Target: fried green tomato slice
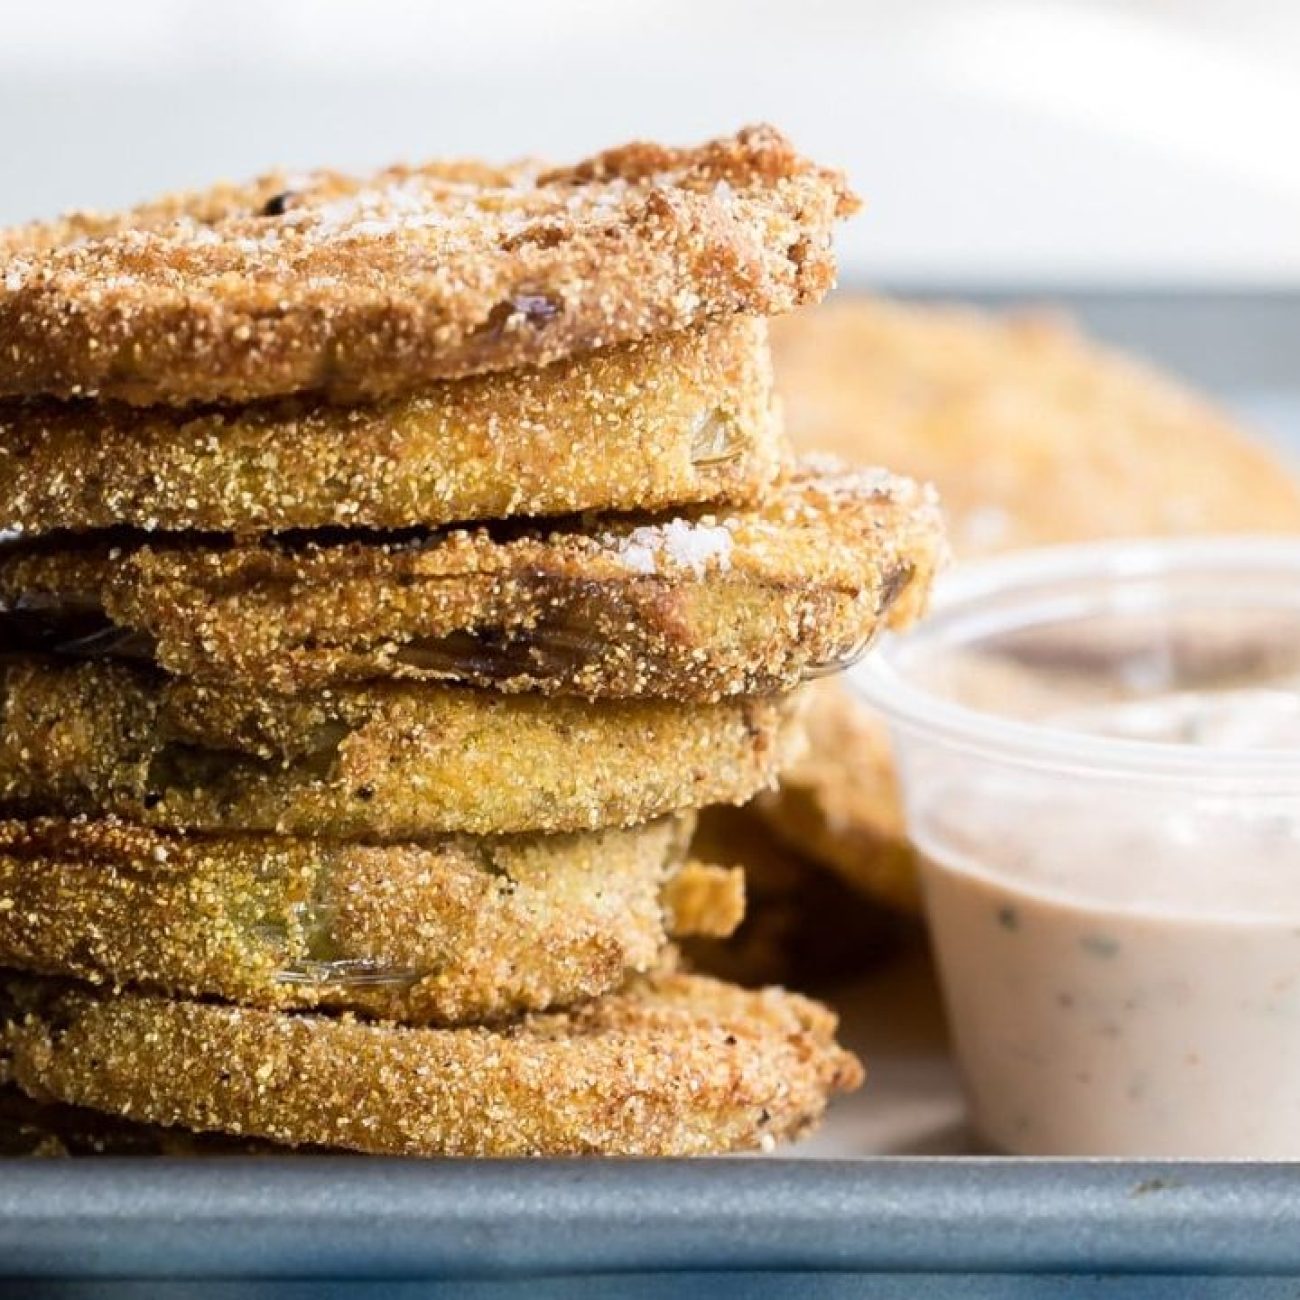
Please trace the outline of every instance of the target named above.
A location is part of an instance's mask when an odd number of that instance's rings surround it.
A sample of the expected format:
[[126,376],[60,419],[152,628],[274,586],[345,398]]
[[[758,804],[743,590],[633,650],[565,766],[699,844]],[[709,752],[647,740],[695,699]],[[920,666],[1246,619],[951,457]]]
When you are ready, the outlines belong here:
[[591,510],[652,510],[713,501],[751,502],[777,473],[779,428],[773,411],[765,322],[741,317],[536,368],[437,384],[416,394],[364,406],[342,407],[295,397],[241,408],[134,408],[108,402],[0,401],[0,526],[28,534],[126,525],[147,530],[253,533],[334,526],[387,529],[524,515],[549,516]]
[[694,700],[777,692],[853,659],[887,622],[901,626],[921,609],[944,548],[937,504],[928,490],[880,471],[849,471],[836,462],[813,461],[793,470],[762,505],[748,510],[544,526],[505,525],[419,534],[400,540],[265,540],[256,544],[24,543],[0,552],[0,643],[15,651],[152,660],[178,675],[292,693],[342,681],[388,677],[611,698],[649,696]]
[[680,885],[690,819],[669,819],[631,830],[548,837],[449,837],[423,845],[363,846],[277,836],[184,837],[114,820],[0,821],[0,964],[35,972],[266,1007],[342,1008],[404,1022],[452,1024],[492,1020],[598,996],[664,961],[671,932],[719,931],[739,920],[727,873],[692,865]]
[[115,214],[84,213],[0,231],[0,394],[116,398],[143,405],[236,402],[309,391],[348,401],[414,391],[434,380],[527,366],[736,314],[770,316],[822,298],[834,281],[831,227],[858,207],[841,174],[805,161],[778,131],[760,125],[691,149],[637,142],[558,170],[532,163],[501,167],[467,161],[395,167],[362,178],[324,171],[170,196]]
[[396,682],[345,685],[295,696],[271,695],[165,677],[153,670],[112,663],[60,664],[30,660],[0,665],[0,803],[25,812],[110,813],[156,827],[209,831],[255,830],[382,843],[452,832],[480,835],[576,831],[637,824],[674,812],[715,803],[738,803],[775,783],[778,772],[802,750],[801,694],[689,704],[657,700],[588,701],[563,696],[505,695],[467,688]]
[[566,1012],[534,1014],[500,1027],[422,1028],[103,991],[14,975],[8,980],[0,1040],[13,1080],[28,1094],[112,1112],[138,1121],[301,1144],[412,1156],[696,1155],[770,1146],[814,1126],[833,1092],[858,1086],[862,1067],[834,1041],[835,1017],[825,1007],[779,989],[748,991],[699,977],[666,974]]

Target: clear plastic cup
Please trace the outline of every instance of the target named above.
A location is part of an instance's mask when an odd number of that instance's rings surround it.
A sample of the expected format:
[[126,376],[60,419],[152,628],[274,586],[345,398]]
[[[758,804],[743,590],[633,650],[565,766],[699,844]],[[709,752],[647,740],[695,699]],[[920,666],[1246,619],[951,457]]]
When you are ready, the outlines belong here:
[[1023,1154],[1300,1158],[1300,543],[1250,539],[1108,544],[1050,550],[964,567],[944,580],[931,616],[908,635],[887,639],[850,679],[889,723],[954,1041],[976,1129],[995,1148]]

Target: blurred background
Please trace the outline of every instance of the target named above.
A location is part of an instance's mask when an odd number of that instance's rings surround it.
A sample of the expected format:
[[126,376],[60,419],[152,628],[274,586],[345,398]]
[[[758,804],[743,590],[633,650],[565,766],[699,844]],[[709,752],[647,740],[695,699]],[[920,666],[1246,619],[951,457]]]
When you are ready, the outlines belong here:
[[870,207],[845,230],[840,246],[849,280],[942,286],[995,284],[1293,286],[1300,282],[1300,5],[1290,0],[818,0],[776,4],[739,0],[486,0],[452,5],[405,0],[50,0],[0,5],[0,223],[82,206],[115,206],[159,189],[254,173],[275,164],[359,166],[442,154],[542,152],[562,160],[634,135],[686,142],[762,118],[777,122],[810,155],[846,166]]

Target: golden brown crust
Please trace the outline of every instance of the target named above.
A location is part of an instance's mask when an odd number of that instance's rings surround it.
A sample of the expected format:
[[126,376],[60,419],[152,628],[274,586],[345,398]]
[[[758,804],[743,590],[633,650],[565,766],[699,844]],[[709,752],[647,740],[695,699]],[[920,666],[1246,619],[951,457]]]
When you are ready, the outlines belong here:
[[[455,530],[414,542],[273,543],[209,548],[187,543],[73,548],[12,546],[0,555],[0,602],[7,645],[72,653],[152,654],[170,672],[200,679],[237,681],[290,694],[332,682],[383,677],[456,681],[508,691],[556,691],[594,697],[664,696],[696,700],[779,691],[859,653],[884,622],[905,623],[922,608],[943,547],[936,506],[927,491],[878,471],[848,473],[836,464],[803,465],[755,510],[640,523],[620,518],[573,529]],[[58,611],[84,606],[73,635],[46,635],[47,605]],[[112,628],[146,634],[117,639]]]
[[834,1044],[835,1019],[824,1007],[776,989],[750,993],[698,977],[665,976],[568,1012],[535,1015],[503,1028],[421,1029],[94,991],[13,976],[8,985],[10,1012],[0,1034],[13,1078],[25,1091],[154,1123],[390,1154],[477,1156],[570,1155],[690,1155],[766,1146],[805,1131],[818,1120],[831,1092],[856,1087],[862,1076],[857,1060]]
[[166,198],[117,215],[84,214],[0,232],[0,395],[106,396],[141,404],[238,401],[311,390],[348,400],[408,391],[436,379],[535,364],[736,313],[768,316],[821,298],[834,280],[830,235],[834,221],[857,207],[840,174],[813,166],[771,127],[753,127],[693,149],[631,144],[566,169],[457,163],[395,168],[361,179],[323,171]]
[[[600,996],[664,962],[669,933],[727,927],[721,908],[669,896],[668,887],[683,862],[692,819],[669,819],[631,830],[568,836],[448,837],[425,844],[372,847],[267,835],[184,837],[114,821],[0,821],[0,964],[111,985],[138,985],[168,993],[280,1008],[344,1008],[402,1022],[453,1024],[487,1021]],[[721,891],[726,879],[705,875]]]
[[718,802],[740,803],[767,786],[803,748],[798,696],[730,699],[696,706],[656,700],[589,701],[390,682],[336,687],[299,696],[276,696],[176,679],[118,664],[59,665],[28,661],[0,667],[0,801],[29,812],[110,813],[156,827],[210,831],[254,830],[383,843],[454,832],[482,835],[589,830],[640,823],[676,811]]
[[744,919],[746,903],[744,871],[736,867],[693,860],[685,863],[666,883],[663,898],[670,920],[670,930],[676,937],[692,936],[720,940],[732,935]]
[[751,502],[778,470],[778,437],[764,321],[737,318],[533,368],[441,383],[416,394],[356,408],[293,397],[243,408],[141,409],[110,403],[21,400],[0,403],[0,526],[30,534],[125,525],[150,530],[250,533],[335,526],[387,529],[524,515],[545,516],[590,510],[655,510],[697,502]]
[[[777,323],[773,332],[778,386],[796,452],[829,452],[935,483],[958,558],[1011,549],[1108,537],[1300,531],[1300,489],[1288,467],[1208,402],[1159,372],[1091,342],[1060,321],[1039,316],[999,318],[965,308],[908,305],[864,298],[846,298]],[[913,851],[904,834],[888,742],[882,726],[837,681],[819,685],[810,705],[810,747],[758,806],[778,834],[868,893],[906,911],[920,908]]]

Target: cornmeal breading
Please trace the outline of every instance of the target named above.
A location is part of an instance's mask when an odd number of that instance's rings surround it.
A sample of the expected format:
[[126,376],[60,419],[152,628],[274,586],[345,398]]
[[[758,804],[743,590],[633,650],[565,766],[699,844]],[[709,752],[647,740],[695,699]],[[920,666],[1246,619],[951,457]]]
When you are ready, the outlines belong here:
[[388,529],[517,516],[547,516],[589,510],[654,510],[705,502],[751,503],[777,472],[779,422],[773,407],[765,321],[736,318],[532,368],[437,384],[411,395],[363,406],[339,407],[315,399],[289,398],[238,408],[134,408],[117,403],[12,400],[0,403],[0,526],[32,535],[56,529],[84,530],[122,525],[151,530],[249,533],[334,526]]
[[498,1028],[427,1029],[104,992],[16,975],[7,981],[7,1012],[0,1036],[12,1079],[28,1093],[163,1125],[390,1154],[476,1156],[689,1155],[765,1146],[808,1130],[818,1120],[831,1093],[860,1082],[859,1062],[834,1043],[835,1017],[820,1005],[777,989],[749,992],[699,977],[665,975],[566,1012],[537,1014]]
[[389,843],[447,832],[478,834],[573,831],[634,824],[687,808],[744,801],[773,782],[803,746],[798,695],[687,704],[655,700],[589,702],[561,696],[515,695],[397,682],[343,685],[296,696],[261,695],[239,686],[205,685],[122,664],[29,661],[0,665],[0,804],[29,811],[115,814],[151,826],[208,831],[254,830]]
[[102,396],[138,403],[236,402],[309,390],[348,400],[413,391],[433,380],[536,364],[738,313],[766,316],[821,298],[834,280],[831,226],[858,206],[841,176],[803,160],[778,131],[761,125],[689,150],[637,142],[569,168],[443,161],[355,178],[329,172],[274,174],[248,184],[168,197],[119,214],[86,214],[0,231],[0,395]]
[[339,1007],[412,1024],[482,1022],[595,997],[619,988],[629,975],[663,965],[670,933],[726,932],[743,907],[729,874],[694,865],[677,884],[692,824],[688,816],[629,830],[566,836],[447,837],[421,845],[373,847],[270,835],[184,837],[114,821],[0,821],[0,963],[17,969],[268,1007]]
[[696,700],[777,692],[855,657],[884,624],[901,625],[919,613],[944,550],[936,504],[923,488],[880,471],[847,472],[837,462],[795,468],[763,504],[750,511],[565,525],[460,529],[399,540],[299,540],[220,546],[186,542],[11,545],[0,552],[0,635],[13,651],[153,659],[174,674],[292,693],[340,681],[389,677],[604,697],[652,696]]

